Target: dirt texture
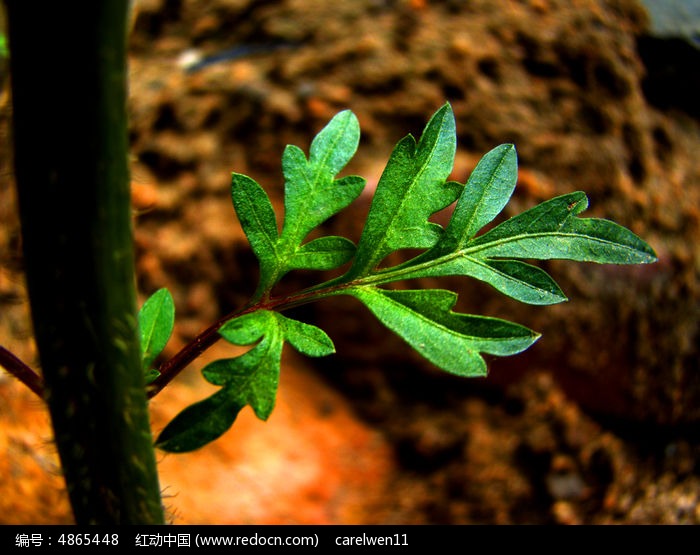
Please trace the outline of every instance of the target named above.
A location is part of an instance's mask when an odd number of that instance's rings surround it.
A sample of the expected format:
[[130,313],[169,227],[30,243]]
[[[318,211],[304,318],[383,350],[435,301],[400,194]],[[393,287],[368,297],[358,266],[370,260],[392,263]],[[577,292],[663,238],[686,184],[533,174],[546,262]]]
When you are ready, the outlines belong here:
[[[660,90],[639,50],[649,31],[648,13],[633,0],[470,0],[355,0],[346,3],[305,0],[140,0],[134,13],[130,58],[132,173],[139,290],[143,298],[161,286],[172,290],[177,308],[176,333],[165,354],[171,355],[213,321],[245,303],[256,286],[257,266],[234,215],[229,193],[231,171],[248,174],[264,186],[282,214],[281,154],[287,143],[304,148],[336,111],[350,107],[358,116],[363,134],[357,155],[346,171],[368,177],[367,193],[326,227],[357,241],[377,181],[394,144],[409,131],[418,136],[432,112],[449,100],[457,118],[458,151],[453,178],[464,182],[482,154],[501,143],[514,142],[519,156],[519,183],[504,218],[558,194],[583,189],[590,197],[589,215],[612,219],[644,237],[660,255],[657,264],[631,267],[552,262],[543,263],[571,300],[548,308],[521,305],[472,280],[447,278],[418,284],[459,291],[459,310],[507,318],[544,334],[527,353],[506,359],[490,359],[487,379],[463,380],[438,372],[374,320],[358,303],[336,299],[297,310],[296,315],[325,329],[335,342],[338,355],[318,361],[298,358],[285,351],[280,398],[268,424],[246,412],[226,436],[193,455],[163,457],[159,465],[173,523],[586,523],[700,523],[700,458],[699,287],[700,165],[695,154],[700,143],[698,116],[667,93],[661,106],[647,92]],[[42,406],[14,381],[0,381],[0,441],[7,444],[0,512],[6,522],[61,522],[70,520]],[[36,362],[21,271],[21,248],[8,155],[0,156],[0,341],[24,360]],[[201,360],[152,402],[155,432],[187,404],[207,394],[199,371]],[[329,276],[308,273],[289,274],[286,287],[297,289]],[[8,98],[1,130],[8,139]],[[220,344],[208,356],[231,356]]]

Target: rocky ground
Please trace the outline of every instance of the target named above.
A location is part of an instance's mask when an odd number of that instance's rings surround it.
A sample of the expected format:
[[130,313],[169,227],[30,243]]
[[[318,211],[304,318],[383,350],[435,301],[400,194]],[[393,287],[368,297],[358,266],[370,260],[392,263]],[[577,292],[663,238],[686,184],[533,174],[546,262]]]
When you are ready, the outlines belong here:
[[[523,307],[465,279],[441,283],[460,292],[459,309],[508,318],[542,332],[544,337],[526,355],[492,360],[486,380],[463,380],[444,375],[426,365],[354,303],[336,300],[308,308],[301,315],[327,330],[339,353],[320,362],[285,354],[280,398],[270,421],[263,424],[247,413],[225,437],[192,455],[161,456],[161,479],[173,522],[396,523],[700,523],[698,344],[698,243],[700,167],[694,154],[700,142],[697,111],[663,87],[649,51],[658,53],[644,8],[633,0],[560,0],[501,1],[357,0],[339,3],[308,0],[140,0],[135,13],[131,39],[131,99],[134,203],[139,289],[143,296],[164,285],[174,293],[179,320],[170,355],[210,322],[244,303],[254,288],[257,270],[228,198],[231,170],[256,178],[281,207],[280,155],[288,142],[306,149],[313,135],[340,109],[350,108],[358,115],[363,133],[358,155],[347,170],[367,177],[371,191],[395,142],[408,132],[418,135],[432,112],[449,100],[457,118],[459,149],[453,177],[463,182],[481,155],[497,144],[513,141],[519,154],[519,182],[507,216],[558,194],[582,189],[589,194],[591,215],[613,219],[644,237],[659,253],[659,263],[643,267],[614,267],[553,262],[544,265],[572,300],[553,307]],[[8,456],[0,460],[3,481],[2,522],[62,522],[70,520],[42,406],[14,381],[0,380],[0,442]],[[25,360],[35,359],[21,274],[20,243],[8,156],[1,156],[0,217],[0,341]],[[201,361],[152,402],[154,430],[207,389],[197,371]],[[328,225],[329,229],[357,240],[370,198],[368,194]],[[318,276],[290,275],[293,286],[302,286]],[[10,102],[6,97],[2,133],[6,136]]]

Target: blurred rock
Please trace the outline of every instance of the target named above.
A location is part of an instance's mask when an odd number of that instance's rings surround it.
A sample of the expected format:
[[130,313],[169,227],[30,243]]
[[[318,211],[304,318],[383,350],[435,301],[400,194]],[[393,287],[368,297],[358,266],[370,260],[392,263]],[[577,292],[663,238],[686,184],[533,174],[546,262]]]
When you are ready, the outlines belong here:
[[700,97],[700,76],[697,69],[700,65],[700,4],[693,0],[669,0],[655,1],[647,0],[642,3],[649,12],[651,25],[647,32],[639,38],[639,52],[647,71],[643,81],[643,87],[645,94],[651,103],[665,110],[672,109],[679,109],[698,119],[700,115],[700,107],[697,99]]

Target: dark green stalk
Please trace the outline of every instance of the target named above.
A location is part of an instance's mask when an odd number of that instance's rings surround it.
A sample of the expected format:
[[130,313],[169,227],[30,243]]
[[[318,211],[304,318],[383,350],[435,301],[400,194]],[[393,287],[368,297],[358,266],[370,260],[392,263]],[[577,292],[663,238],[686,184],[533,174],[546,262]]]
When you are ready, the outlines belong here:
[[27,281],[36,338],[56,442],[76,522],[80,524],[163,523],[163,514],[142,372],[136,318],[136,302],[129,188],[126,101],[126,27],[128,4],[125,0],[105,0],[73,3],[6,0],[10,45],[15,164]]

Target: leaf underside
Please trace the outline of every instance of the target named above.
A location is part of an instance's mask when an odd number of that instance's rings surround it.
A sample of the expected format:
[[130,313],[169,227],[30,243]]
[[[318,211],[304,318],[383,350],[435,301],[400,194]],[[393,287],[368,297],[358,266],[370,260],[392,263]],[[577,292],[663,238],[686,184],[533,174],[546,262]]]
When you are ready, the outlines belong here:
[[174,418],[159,435],[155,445],[164,451],[183,452],[195,450],[219,437],[232,426],[239,412],[246,406],[250,406],[258,418],[266,421],[274,407],[278,387],[281,357],[285,341],[302,354],[314,357],[324,356],[335,352],[332,341],[324,332],[315,326],[291,319],[273,311],[259,310],[229,321],[220,329],[219,334],[230,343],[241,346],[253,345],[251,349],[238,357],[216,360],[203,368],[202,373],[208,382],[222,387],[217,393],[185,409]]
[[[285,179],[284,216],[281,227],[267,194],[251,177],[233,173],[231,198],[243,229],[260,264],[259,285],[245,314],[230,320],[218,330],[225,341],[251,349],[237,357],[215,361],[201,370],[206,380],[222,389],[183,411],[161,432],[156,445],[167,451],[191,451],[219,437],[230,428],[242,408],[249,405],[260,419],[266,420],[274,408],[284,342],[307,356],[325,356],[334,352],[333,344],[324,331],[266,308],[273,287],[290,270],[332,270],[350,263],[344,274],[289,298],[289,306],[343,294],[359,299],[377,319],[430,362],[448,373],[469,377],[488,375],[486,356],[508,356],[522,352],[538,340],[539,334],[521,325],[495,318],[453,312],[458,294],[443,289],[391,290],[385,285],[410,279],[464,276],[481,280],[513,299],[533,305],[548,305],[568,300],[558,285],[545,271],[527,261],[554,258],[596,263],[634,264],[655,262],[656,256],[650,246],[626,228],[608,220],[578,217],[589,205],[584,192],[574,192],[551,199],[480,233],[500,214],[512,195],[517,181],[517,157],[514,144],[499,145],[482,158],[464,185],[450,180],[456,148],[455,119],[449,104],[445,104],[432,116],[418,141],[408,134],[396,146],[379,181],[357,246],[344,237],[326,236],[307,241],[308,235],[358,197],[366,181],[356,176],[336,177],[355,154],[359,140],[359,123],[350,110],[338,113],[312,142],[308,158],[300,148],[288,145],[281,160]],[[394,266],[384,264],[390,254],[405,249],[421,251],[416,257]],[[457,201],[446,228],[430,221],[432,215]],[[164,345],[160,333],[146,332],[147,356]],[[146,313],[158,312],[154,304]]]
[[362,287],[350,290],[350,294],[362,301],[379,320],[403,339],[418,352],[435,365],[448,372],[465,377],[485,376],[487,372],[486,364],[480,353],[504,356],[515,354],[525,350],[538,339],[539,335],[524,327],[504,320],[456,313],[451,310],[457,298],[457,294],[443,290],[409,290],[393,291]]

